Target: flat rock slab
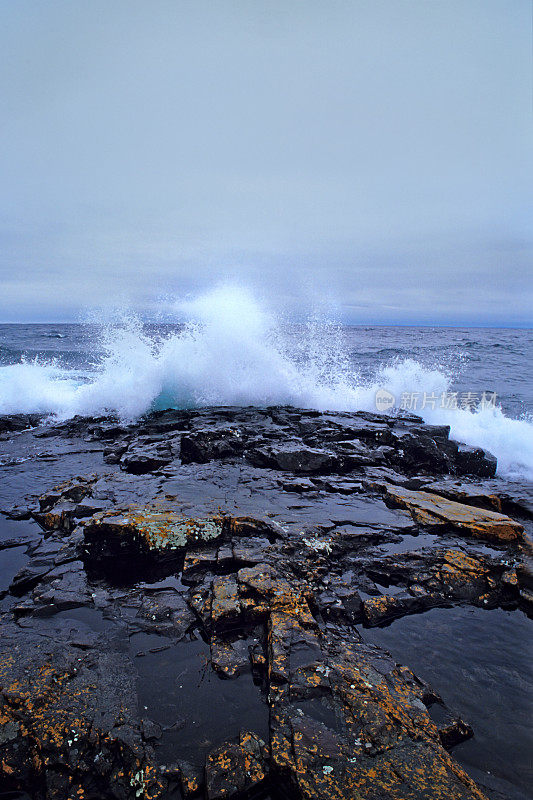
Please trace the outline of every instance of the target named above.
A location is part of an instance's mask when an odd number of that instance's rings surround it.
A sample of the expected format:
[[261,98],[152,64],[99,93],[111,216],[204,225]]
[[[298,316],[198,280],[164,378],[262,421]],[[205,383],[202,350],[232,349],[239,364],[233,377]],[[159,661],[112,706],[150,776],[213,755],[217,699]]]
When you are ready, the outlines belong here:
[[489,510],[477,508],[460,503],[429,492],[410,490],[402,487],[384,484],[382,488],[388,500],[410,511],[415,521],[423,525],[436,526],[444,526],[449,525],[464,531],[469,535],[499,542],[507,542],[519,539],[523,537],[524,530],[521,524],[502,514]]

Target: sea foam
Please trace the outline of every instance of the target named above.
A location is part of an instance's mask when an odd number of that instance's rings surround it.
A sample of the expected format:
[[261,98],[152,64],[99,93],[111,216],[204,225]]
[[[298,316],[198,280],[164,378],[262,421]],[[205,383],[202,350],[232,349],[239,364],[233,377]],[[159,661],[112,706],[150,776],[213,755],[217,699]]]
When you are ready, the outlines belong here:
[[[175,307],[176,318],[187,320],[182,329],[156,339],[147,335],[138,319],[130,319],[103,329],[97,349],[104,349],[104,357],[93,370],[69,371],[52,361],[36,360],[0,367],[0,413],[45,412],[59,419],[112,412],[128,421],[152,409],[191,408],[212,405],[265,405],[286,404],[323,410],[350,411],[361,410],[376,411],[376,391],[383,388],[399,399],[405,393],[442,395],[450,389],[452,377],[439,369],[431,369],[410,358],[377,367],[371,381],[358,375],[344,343],[342,327],[314,321],[298,326],[286,326],[243,289],[222,287]],[[529,420],[508,418],[500,408],[452,409],[425,408],[419,412],[428,422],[450,425],[452,438],[490,450],[497,456],[499,475],[533,479],[533,424]]]

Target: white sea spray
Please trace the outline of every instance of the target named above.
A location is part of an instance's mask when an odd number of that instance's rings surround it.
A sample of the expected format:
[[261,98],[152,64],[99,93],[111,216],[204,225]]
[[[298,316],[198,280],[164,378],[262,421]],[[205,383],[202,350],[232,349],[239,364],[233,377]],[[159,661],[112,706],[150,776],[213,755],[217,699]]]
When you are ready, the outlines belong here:
[[[280,404],[334,411],[375,411],[376,390],[384,389],[398,399],[405,393],[442,395],[450,389],[452,377],[440,367],[430,368],[412,358],[395,360],[375,369],[372,379],[363,380],[353,366],[341,327],[312,319],[305,325],[289,327],[268,311],[244,288],[222,286],[175,308],[176,318],[188,320],[181,329],[155,339],[147,335],[140,321],[131,316],[103,329],[96,349],[103,349],[105,355],[93,371],[68,370],[52,360],[37,359],[0,367],[0,413],[40,412],[52,414],[59,419],[112,412],[127,421],[151,409],[200,407],[210,405],[247,405],[262,406]],[[498,457],[498,474],[533,479],[533,425],[530,419],[511,419],[498,407],[468,409],[426,408],[420,412],[427,422],[450,425],[452,438],[488,449]]]

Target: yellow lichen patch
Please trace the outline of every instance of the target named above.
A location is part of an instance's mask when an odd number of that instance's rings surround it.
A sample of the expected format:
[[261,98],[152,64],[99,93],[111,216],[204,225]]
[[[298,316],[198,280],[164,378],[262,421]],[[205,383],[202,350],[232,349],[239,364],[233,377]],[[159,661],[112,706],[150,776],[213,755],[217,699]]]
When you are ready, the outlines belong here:
[[396,608],[396,614],[399,605],[401,609],[401,602],[393,595],[381,595],[383,596],[369,598],[364,601],[363,606],[364,614],[366,619],[370,624],[374,624],[378,621],[386,617],[394,614]]

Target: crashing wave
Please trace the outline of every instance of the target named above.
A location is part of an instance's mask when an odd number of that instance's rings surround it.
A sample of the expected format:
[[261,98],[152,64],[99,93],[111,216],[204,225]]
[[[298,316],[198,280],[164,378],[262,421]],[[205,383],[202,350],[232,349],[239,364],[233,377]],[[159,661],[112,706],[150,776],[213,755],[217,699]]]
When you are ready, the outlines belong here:
[[[400,360],[386,366],[377,366],[372,380],[364,380],[354,369],[339,326],[313,323],[289,328],[264,309],[247,291],[237,288],[218,288],[190,302],[178,304],[176,314],[188,320],[179,331],[155,339],[148,336],[139,320],[131,319],[103,330],[102,341],[94,344],[104,348],[104,357],[92,371],[69,371],[53,361],[38,360],[0,367],[0,413],[44,412],[64,420],[77,414],[92,415],[112,412],[130,420],[152,409],[185,408],[213,405],[265,405],[283,404],[334,411],[376,410],[376,392],[383,389],[397,399],[406,393],[442,395],[450,390],[451,378],[440,369],[429,369],[413,359]],[[528,419],[511,419],[498,407],[455,409],[436,407],[418,411],[428,422],[451,425],[451,437],[489,450],[497,456],[500,474],[533,479],[533,424]]]

